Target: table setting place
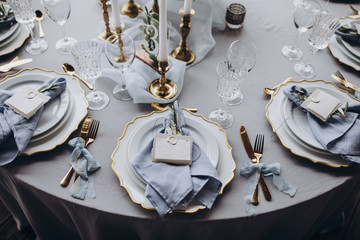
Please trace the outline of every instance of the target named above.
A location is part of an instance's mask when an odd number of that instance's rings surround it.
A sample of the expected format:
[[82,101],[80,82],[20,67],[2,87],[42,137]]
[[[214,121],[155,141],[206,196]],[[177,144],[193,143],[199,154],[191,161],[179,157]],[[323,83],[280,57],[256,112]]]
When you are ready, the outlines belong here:
[[[257,129],[246,129],[244,125],[236,127],[246,153],[240,160],[234,160],[233,151],[239,151],[229,141],[227,131],[234,129],[235,107],[244,103],[243,83],[254,73],[260,50],[253,42],[241,38],[231,42],[226,51],[226,56],[211,70],[217,78],[214,91],[222,104],[205,116],[196,113],[197,106],[182,107],[179,97],[184,89],[186,71],[206,58],[216,44],[211,31],[244,31],[246,7],[239,3],[226,4],[215,0],[162,0],[134,2],[130,0],[122,6],[118,0],[98,0],[103,19],[99,19],[105,30],[97,37],[81,41],[67,36],[64,26],[71,12],[70,1],[40,0],[46,16],[62,27],[62,38],[54,44],[56,53],[67,56],[76,64],[63,63],[65,73],[41,68],[26,68],[6,75],[0,82],[0,167],[10,164],[20,156],[27,156],[51,151],[66,144],[68,167],[59,183],[75,199],[87,201],[87,198],[96,198],[96,179],[101,177],[103,167],[87,148],[91,144],[100,148],[96,141],[97,134],[102,134],[100,121],[91,115],[96,112],[105,111],[111,100],[121,104],[129,101],[135,104],[151,105],[153,111],[147,114],[138,115],[124,125],[109,159],[112,171],[132,202],[147,210],[155,210],[161,218],[172,212],[195,213],[202,209],[211,209],[219,196],[226,193],[225,189],[238,173],[240,181],[248,182],[241,200],[247,216],[256,217],[256,206],[260,205],[260,191],[267,202],[277,201],[269,190],[275,188],[292,199],[297,193],[296,187],[282,177],[280,163],[273,160],[259,161],[265,156],[264,145],[271,143],[260,128],[252,145],[247,132]],[[326,5],[313,0],[295,0],[294,5],[294,21],[298,32],[293,45],[285,45],[280,51],[288,60],[295,61],[294,71],[302,80],[289,78],[272,88],[264,88],[264,93],[270,97],[263,113],[280,143],[294,155],[331,168],[347,168],[360,162],[359,88],[348,80],[338,71],[331,76],[345,87],[340,89],[335,83],[315,78],[316,72],[311,63],[316,52],[328,48],[335,59],[359,72],[360,66],[360,13],[350,4],[350,9],[355,14],[345,17],[335,17],[326,9]],[[48,50],[49,44],[41,24],[44,16],[41,10],[34,10],[32,0],[10,0],[0,4],[0,56],[10,54],[24,45],[26,38],[31,37],[23,49],[30,55],[38,55]],[[32,58],[16,58],[0,67],[0,72],[6,73],[14,68],[31,62]],[[299,35],[309,30],[307,39],[312,53],[306,57],[296,45]],[[102,77],[112,78],[116,83],[111,93],[95,88],[103,83]]]

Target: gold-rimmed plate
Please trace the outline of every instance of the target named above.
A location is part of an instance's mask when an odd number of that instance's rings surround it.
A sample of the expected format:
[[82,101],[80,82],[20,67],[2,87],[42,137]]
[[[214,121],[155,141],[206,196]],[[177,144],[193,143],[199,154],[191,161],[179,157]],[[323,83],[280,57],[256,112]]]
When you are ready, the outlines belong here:
[[336,92],[343,99],[350,103],[358,100],[353,97],[347,92],[338,88],[335,84],[321,80],[305,80],[295,81],[291,79],[288,81],[280,85],[277,90],[272,96],[269,102],[266,106],[266,116],[274,132],[276,133],[284,147],[288,149],[294,154],[307,159],[315,163],[320,163],[335,168],[351,166],[351,162],[342,159],[340,155],[332,154],[327,151],[314,147],[307,143],[306,139],[299,138],[289,126],[286,122],[286,118],[284,112],[284,104],[291,104],[287,99],[283,92],[285,86],[293,85],[297,85],[306,89],[309,88],[315,89],[316,88],[326,89],[327,91]]
[[[150,122],[156,123],[163,120],[167,113],[168,112],[153,112],[149,114],[137,117],[127,124],[122,135],[118,140],[117,146],[112,155],[112,168],[114,172],[118,177],[120,181],[120,185],[127,191],[131,199],[134,203],[139,204],[146,209],[154,209],[154,208],[145,196],[145,185],[134,172],[128,159],[128,147],[127,142],[133,137],[132,133],[138,129],[138,125]],[[184,110],[184,114],[186,125],[191,135],[195,127],[200,125],[204,126],[204,131],[208,131],[208,134],[212,134],[215,138],[219,156],[217,165],[217,169],[220,180],[222,183],[222,187],[219,194],[222,194],[224,189],[234,176],[234,171],[236,167],[232,154],[232,149],[228,142],[226,133],[215,123],[207,120],[200,115]],[[192,213],[204,208],[206,206],[194,202],[186,208],[179,207],[174,210],[179,212]],[[199,145],[206,146],[208,143],[199,143]],[[210,147],[214,143],[209,143]],[[137,133],[141,134],[141,130]],[[194,132],[194,135],[199,134]],[[195,126],[188,126],[193,124]]]
[[29,36],[30,35],[26,27],[22,24],[19,26],[15,33],[5,40],[4,40],[3,44],[0,48],[0,56],[2,56],[13,52],[17,49],[21,47]]
[[78,80],[65,73],[60,73],[52,70],[48,70],[37,68],[33,68],[31,69],[24,69],[14,74],[9,75],[0,81],[0,89],[2,84],[5,86],[8,81],[14,81],[26,78],[32,79],[36,78],[35,80],[44,82],[55,77],[64,77],[67,82],[67,87],[66,91],[69,96],[69,100],[70,104],[68,106],[65,114],[57,124],[47,131],[45,136],[40,135],[31,140],[22,154],[25,155],[30,155],[38,152],[42,152],[52,150],[57,146],[63,144],[68,138],[78,127],[81,122],[87,114],[87,110],[88,104],[85,97],[83,88],[82,89]]

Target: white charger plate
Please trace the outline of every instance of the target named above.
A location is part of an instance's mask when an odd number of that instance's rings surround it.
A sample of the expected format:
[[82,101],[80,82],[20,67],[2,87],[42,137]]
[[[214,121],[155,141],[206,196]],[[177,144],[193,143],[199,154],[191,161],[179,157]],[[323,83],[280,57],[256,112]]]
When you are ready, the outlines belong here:
[[284,86],[288,84],[301,86],[306,89],[311,88],[322,88],[329,89],[336,92],[346,99],[349,103],[357,100],[345,91],[341,89],[337,88],[335,84],[321,80],[312,80],[314,81],[307,80],[295,81],[291,79],[287,79],[289,80],[279,86],[277,90],[272,96],[269,103],[266,106],[266,116],[272,127],[274,133],[276,133],[284,147],[288,149],[294,154],[307,159],[315,163],[323,164],[335,168],[351,166],[351,162],[343,160],[339,155],[332,154],[317,148],[315,148],[298,138],[289,127],[288,124],[284,124],[285,120],[283,112],[283,105],[287,98],[283,93]]
[[6,44],[0,47],[0,56],[2,56],[10,53],[21,47],[29,36],[30,35],[26,27],[22,24],[20,24],[20,25],[14,34],[6,40]]
[[12,79],[21,79],[36,76],[44,81],[48,80],[54,77],[64,77],[67,82],[67,91],[69,95],[69,99],[70,105],[69,105],[65,115],[59,123],[52,129],[47,132],[48,134],[44,137],[40,137],[41,135],[31,141],[23,152],[22,155],[31,155],[35,153],[47,151],[54,149],[55,147],[64,143],[68,138],[78,127],[87,114],[88,103],[86,100],[84,91],[81,87],[79,82],[76,78],[72,78],[69,74],[61,73],[52,70],[48,70],[37,68],[33,68],[31,69],[24,69],[14,74],[9,75],[0,81],[1,85]]
[[[167,112],[153,112],[147,115],[137,117],[127,124],[122,135],[117,142],[117,146],[112,155],[112,168],[114,172],[120,180],[120,184],[128,193],[131,199],[134,203],[139,204],[146,209],[154,209],[154,208],[145,196],[145,188],[143,183],[134,172],[128,159],[128,141],[130,141],[133,132],[138,128],[138,124],[145,123],[154,119],[159,119],[160,122],[166,116]],[[220,180],[222,183],[222,187],[219,194],[222,194],[224,189],[229,182],[233,179],[236,166],[232,154],[232,149],[227,140],[226,132],[221,129],[219,125],[204,118],[200,115],[188,112],[186,109],[184,113],[186,124],[203,125],[204,129],[215,137],[219,152],[218,165],[217,170]],[[193,202],[186,208],[179,207],[173,211],[192,213],[205,208],[203,205]],[[191,132],[192,127],[189,128],[192,135],[196,136],[195,132]],[[133,142],[134,143],[139,146],[140,145]]]
[[[315,148],[325,151],[327,151],[317,140],[313,134],[310,126],[308,122],[306,114],[299,109],[293,109],[291,101],[287,98],[285,98],[283,109],[283,115],[286,122],[291,131],[301,140],[305,143]],[[345,97],[337,91],[332,90],[332,85],[324,85],[320,87],[315,87],[313,86],[305,88],[310,94],[318,88],[323,91],[328,93],[333,96],[339,99],[343,103],[347,102],[347,98]]]
[[[46,104],[43,112],[40,119],[37,127],[34,132],[33,137],[35,137],[45,133],[58,124],[65,115],[69,106],[70,98],[67,88],[60,96],[54,99],[50,102]],[[24,75],[21,75],[11,78],[4,82],[0,83],[0,88],[3,89],[12,91],[16,93],[16,92],[25,87],[31,87],[36,89],[42,85],[45,81],[49,80],[49,76],[44,74],[28,74]]]
[[336,38],[336,43],[338,48],[349,58],[355,62],[360,64],[360,58],[359,58],[356,56],[345,47],[344,43],[347,43],[339,36],[334,37]]

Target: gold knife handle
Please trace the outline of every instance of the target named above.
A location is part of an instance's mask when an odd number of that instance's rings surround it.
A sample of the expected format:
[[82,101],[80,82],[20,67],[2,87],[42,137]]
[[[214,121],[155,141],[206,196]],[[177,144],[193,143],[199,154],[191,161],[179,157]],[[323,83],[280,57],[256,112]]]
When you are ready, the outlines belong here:
[[74,169],[72,166],[67,173],[61,181],[60,184],[63,187],[69,186],[67,185],[69,184],[74,171]]
[[258,188],[258,184],[256,184],[254,191],[252,195],[251,203],[256,206],[257,205],[259,204],[259,199]]
[[262,173],[260,173],[259,180],[264,196],[267,201],[271,201],[271,199],[272,197],[267,185],[264,177]]

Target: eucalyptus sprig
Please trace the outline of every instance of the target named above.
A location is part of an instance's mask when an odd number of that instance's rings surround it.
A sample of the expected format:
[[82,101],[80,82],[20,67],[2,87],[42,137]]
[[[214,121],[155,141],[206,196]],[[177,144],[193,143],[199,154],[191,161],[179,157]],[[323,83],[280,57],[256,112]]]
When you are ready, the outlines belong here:
[[46,86],[45,86],[39,89],[38,91],[41,93],[45,92],[45,91],[57,89],[59,86],[58,84],[54,83],[50,84],[52,85]]
[[8,10],[5,9],[4,4],[0,4],[0,24],[3,21],[5,21],[11,17],[15,15],[14,14],[11,8],[8,8]]

